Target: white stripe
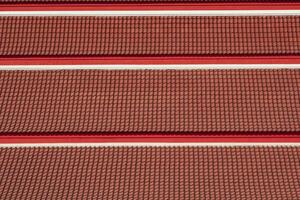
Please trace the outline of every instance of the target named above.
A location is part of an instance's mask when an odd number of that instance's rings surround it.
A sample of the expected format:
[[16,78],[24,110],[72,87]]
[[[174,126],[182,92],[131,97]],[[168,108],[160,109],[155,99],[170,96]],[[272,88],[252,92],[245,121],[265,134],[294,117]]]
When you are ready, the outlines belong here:
[[266,147],[278,147],[283,146],[296,147],[300,147],[300,143],[29,143],[27,144],[0,144],[0,148],[9,148],[30,147],[253,147],[257,146]]
[[300,64],[190,64],[158,65],[141,65],[133,64],[131,65],[128,64],[124,65],[0,65],[0,70],[85,70],[90,70],[94,69],[101,70],[189,70],[204,69],[202,70],[211,69],[300,69]]
[[300,10],[154,10],[142,10],[136,11],[137,10],[133,11],[1,11],[0,16],[263,16],[278,15],[282,16],[293,15],[300,15]]

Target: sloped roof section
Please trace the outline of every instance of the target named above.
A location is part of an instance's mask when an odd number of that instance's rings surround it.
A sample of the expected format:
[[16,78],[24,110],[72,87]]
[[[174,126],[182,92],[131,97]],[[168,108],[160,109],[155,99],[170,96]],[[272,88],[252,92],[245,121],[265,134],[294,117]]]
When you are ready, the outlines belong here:
[[70,147],[0,148],[0,159],[2,163],[0,167],[0,199],[133,199],[235,199],[243,200],[250,199],[300,199],[300,176],[299,147],[288,147],[277,147]]
[[300,52],[300,16],[248,16],[240,17],[236,16],[212,17],[196,16],[192,17],[182,16],[166,16],[112,17],[38,17],[0,17],[0,56],[114,56],[155,56],[178,55],[298,55]]
[[300,69],[289,69],[267,70],[262,69],[258,70],[120,70],[76,70],[32,71],[0,71],[0,130],[1,134],[14,133],[126,133],[174,132],[189,133],[230,132],[281,132],[300,131],[300,100],[299,96],[300,76]]

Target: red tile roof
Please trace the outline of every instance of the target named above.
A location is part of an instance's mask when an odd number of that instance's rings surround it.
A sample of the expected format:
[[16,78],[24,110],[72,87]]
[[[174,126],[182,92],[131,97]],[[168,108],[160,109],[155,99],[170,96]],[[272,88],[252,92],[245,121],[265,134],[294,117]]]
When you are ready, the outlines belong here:
[[140,55],[149,56],[154,55],[158,56],[171,55],[291,55],[300,54],[300,16],[266,16],[260,17],[256,16],[248,17],[181,17],[177,16],[169,17],[140,17],[0,17],[0,56],[73,56],[77,55],[88,56],[125,56]]
[[0,71],[0,122],[0,130],[1,134],[10,133],[102,133],[165,132],[197,133],[221,131],[226,132],[250,132],[254,131],[279,132],[300,131],[300,100],[299,96],[300,76],[300,70],[264,70],[259,70],[122,70],[80,70],[36,71]]
[[300,199],[300,147],[281,147],[93,147],[85,148],[81,147],[49,148],[0,148],[0,199],[135,199],[168,199],[172,200],[179,199],[237,199],[241,200],[256,199],[292,199]]

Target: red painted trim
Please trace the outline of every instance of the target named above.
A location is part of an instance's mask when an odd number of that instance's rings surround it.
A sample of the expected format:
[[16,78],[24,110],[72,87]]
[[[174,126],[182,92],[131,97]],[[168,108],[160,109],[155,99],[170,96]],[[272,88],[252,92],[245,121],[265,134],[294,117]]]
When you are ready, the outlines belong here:
[[65,3],[41,4],[34,4],[30,3],[26,4],[24,3],[10,4],[4,3],[0,4],[0,11],[52,11],[69,11],[106,10],[295,10],[300,9],[300,3],[293,3],[116,3],[112,4],[104,3],[99,4],[93,3],[76,3],[72,4],[68,3],[64,4]]
[[75,57],[10,57],[0,58],[0,65],[56,65],[89,64],[300,64],[300,56],[213,56],[209,57],[205,56],[176,56],[154,57],[89,57],[82,57]]
[[165,135],[140,135],[136,136],[132,135],[109,136],[81,135],[76,136],[66,135],[60,136],[0,136],[0,144],[15,143],[112,143],[117,142],[124,143],[128,142],[133,143],[194,143],[201,143],[205,142],[214,143],[258,143],[300,143],[300,135],[241,135],[203,136],[205,135],[199,136],[180,135],[176,136],[172,135],[171,136]]

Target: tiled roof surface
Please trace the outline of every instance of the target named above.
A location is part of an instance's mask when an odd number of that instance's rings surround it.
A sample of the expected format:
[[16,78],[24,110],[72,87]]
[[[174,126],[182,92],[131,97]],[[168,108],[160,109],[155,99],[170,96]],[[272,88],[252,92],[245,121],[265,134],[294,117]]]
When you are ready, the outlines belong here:
[[76,55],[89,56],[107,56],[154,55],[158,56],[171,55],[289,55],[300,54],[300,16],[248,16],[244,17],[240,16],[208,17],[199,16],[189,17],[178,16],[128,17],[78,17],[0,17],[0,56],[72,56]]
[[70,147],[0,148],[0,199],[100,199],[104,200],[113,199],[168,199],[173,200],[178,199],[228,199],[245,200],[252,199],[293,200],[300,199],[300,147],[282,147],[277,147]]
[[251,131],[279,132],[300,131],[300,73],[299,69],[291,70],[264,70],[259,70],[120,70],[78,70],[36,71],[0,71],[0,130],[1,134],[10,133],[96,133],[115,132],[119,133],[148,132],[171,132],[192,133],[222,131],[228,132]]

